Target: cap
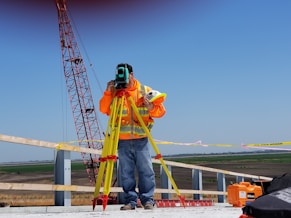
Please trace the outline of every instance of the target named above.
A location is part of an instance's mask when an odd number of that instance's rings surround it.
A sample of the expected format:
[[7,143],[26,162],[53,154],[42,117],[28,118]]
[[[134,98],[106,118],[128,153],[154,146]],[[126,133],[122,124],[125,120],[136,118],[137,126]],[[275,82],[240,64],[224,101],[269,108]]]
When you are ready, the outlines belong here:
[[118,64],[116,68],[118,69],[119,67],[123,67],[128,69],[129,73],[132,73],[133,72],[133,68],[130,64],[126,63],[121,63],[119,64]]

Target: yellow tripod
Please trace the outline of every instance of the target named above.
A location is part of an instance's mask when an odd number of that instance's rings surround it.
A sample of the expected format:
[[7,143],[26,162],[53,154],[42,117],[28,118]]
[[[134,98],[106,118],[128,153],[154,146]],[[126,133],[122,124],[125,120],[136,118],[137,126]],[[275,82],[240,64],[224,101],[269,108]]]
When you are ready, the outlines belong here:
[[[113,100],[111,111],[108,122],[103,148],[100,159],[100,165],[98,175],[96,179],[94,195],[93,204],[93,211],[95,207],[105,172],[105,176],[103,192],[103,199],[102,203],[103,207],[103,210],[105,210],[108,202],[108,196],[110,192],[110,188],[112,180],[112,176],[115,163],[117,159],[117,152],[119,136],[121,123],[122,113],[122,107],[126,98],[128,99],[131,105],[138,120],[145,132],[151,143],[156,154],[156,159],[159,159],[163,168],[183,206],[185,207],[185,199],[181,195],[174,180],[171,175],[167,167],[164,162],[163,158],[150,133],[150,132],[144,122],[132,97],[125,90],[121,89],[117,91]],[[106,172],[104,171],[106,167]]]

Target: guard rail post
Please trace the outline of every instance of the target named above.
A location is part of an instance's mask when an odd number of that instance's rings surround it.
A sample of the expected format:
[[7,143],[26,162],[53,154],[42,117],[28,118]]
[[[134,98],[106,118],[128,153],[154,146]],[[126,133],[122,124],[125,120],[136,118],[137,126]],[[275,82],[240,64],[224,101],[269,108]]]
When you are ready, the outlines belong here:
[[[171,189],[172,187],[171,183],[169,179],[162,166],[161,164],[160,167],[161,188],[166,189]],[[164,199],[171,199],[171,194],[169,193],[161,193],[161,198]],[[172,167],[168,165],[167,167],[170,174],[172,175]]]
[[[54,173],[55,179],[54,184],[57,185],[71,185],[71,164],[70,151],[61,150],[57,150],[56,153],[54,168]],[[71,191],[55,191],[55,206],[71,206]]]
[[[217,191],[220,191],[225,192],[226,190],[225,174],[221,173],[217,173]],[[226,196],[224,195],[218,195],[218,203],[225,203],[226,201]]]
[[242,176],[236,176],[236,183],[239,183],[244,181],[244,177]]
[[[197,169],[193,169],[192,172],[192,189],[195,190],[202,190],[202,171]],[[193,199],[197,200],[201,200],[202,198],[201,194],[193,194]]]

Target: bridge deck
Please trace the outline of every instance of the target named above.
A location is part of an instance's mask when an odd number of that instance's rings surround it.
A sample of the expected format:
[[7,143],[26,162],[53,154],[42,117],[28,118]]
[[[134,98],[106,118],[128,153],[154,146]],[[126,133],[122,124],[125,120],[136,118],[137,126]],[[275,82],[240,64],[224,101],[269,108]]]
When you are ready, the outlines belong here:
[[40,218],[51,217],[62,218],[60,217],[77,218],[81,217],[84,218],[100,217],[109,218],[128,218],[132,217],[145,218],[172,218],[170,217],[177,218],[193,217],[202,218],[238,218],[242,213],[242,209],[233,206],[225,203],[219,203],[212,206],[186,207],[187,208],[179,207],[156,208],[150,211],[139,208],[135,210],[129,211],[120,211],[119,209],[121,205],[108,205],[105,211],[102,210],[102,206],[97,205],[94,211],[93,211],[91,206],[83,206],[61,207],[52,206],[50,207],[10,207],[0,208],[0,217],[21,218]]

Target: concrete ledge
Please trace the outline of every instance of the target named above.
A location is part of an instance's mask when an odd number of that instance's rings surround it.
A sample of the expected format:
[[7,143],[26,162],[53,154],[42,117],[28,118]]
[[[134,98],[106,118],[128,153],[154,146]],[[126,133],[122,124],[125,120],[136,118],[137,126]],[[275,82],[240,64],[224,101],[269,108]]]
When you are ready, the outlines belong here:
[[232,205],[221,203],[223,204],[217,204],[213,206],[203,206],[185,207],[187,208],[179,207],[167,207],[156,208],[153,210],[145,210],[142,208],[138,208],[135,210],[124,211],[120,211],[120,205],[108,205],[104,212],[101,205],[96,206],[95,210],[93,212],[92,206],[72,206],[68,207],[62,206],[36,207],[8,207],[0,208],[0,218],[36,218],[34,217],[41,218],[49,217],[60,218],[68,217],[73,218],[90,218],[94,217],[119,218],[147,218],[151,217],[156,218],[166,218],[189,217],[210,218],[238,218],[242,213],[242,209],[234,207]]
[[[85,212],[102,212],[103,210],[102,205],[96,205],[95,210],[93,211],[93,210],[92,206],[87,205],[89,206],[46,206],[26,207],[1,207],[0,210],[0,214],[5,214],[9,213],[14,214],[20,213],[24,214],[39,213],[45,214],[43,213],[70,213]],[[217,203],[213,206],[203,206],[203,208],[214,208],[212,207],[219,208],[233,208],[231,204],[225,203]],[[119,211],[122,205],[107,205],[106,210],[107,211]],[[185,207],[188,208],[201,208],[202,206],[200,207]],[[154,210],[164,209],[166,208],[157,208]],[[167,207],[166,209],[171,209],[171,207]],[[176,208],[180,208],[178,207],[173,207]],[[139,210],[141,209],[136,209]]]
[[[69,213],[84,212],[104,211],[103,210],[102,205],[96,205],[95,210],[93,211],[93,210],[92,206],[68,206],[70,207],[62,206],[45,206],[27,207],[4,207],[0,208],[0,214],[3,213]],[[109,205],[106,207],[106,211],[113,211],[118,210],[122,206],[120,205]]]

